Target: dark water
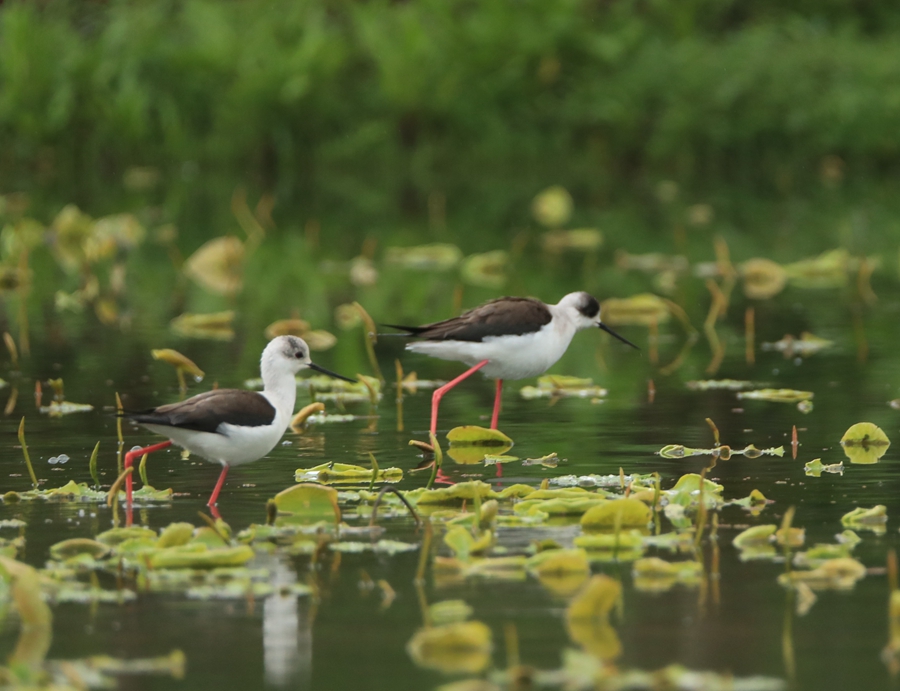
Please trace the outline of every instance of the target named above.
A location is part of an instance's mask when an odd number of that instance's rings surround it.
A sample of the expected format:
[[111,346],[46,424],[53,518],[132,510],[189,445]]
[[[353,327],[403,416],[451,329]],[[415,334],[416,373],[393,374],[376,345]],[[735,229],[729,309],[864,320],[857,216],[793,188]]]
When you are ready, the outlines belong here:
[[[787,359],[775,352],[757,352],[756,366],[745,364],[738,317],[720,327],[730,353],[716,377],[746,378],[814,392],[814,411],[804,415],[792,404],[737,400],[733,392],[689,392],[684,381],[703,377],[710,350],[701,338],[681,370],[665,378],[648,361],[645,329],[627,326],[620,330],[645,348],[641,356],[594,333],[581,334],[554,372],[590,376],[611,390],[605,402],[521,400],[518,382],[508,385],[500,427],[517,442],[513,453],[524,458],[557,452],[562,461],[557,469],[507,464],[500,479],[491,467],[446,465],[445,471],[453,480],[483,478],[499,487],[566,474],[660,473],[664,490],[685,472],[700,472],[707,459],[664,460],[655,453],[665,444],[712,447],[708,416],[731,447],[786,445],[786,456],[721,461],[708,475],[725,486],[725,498],[742,497],[757,488],[773,501],[757,518],[738,507],[725,507],[720,514],[718,592],[680,586],[659,595],[634,590],[630,564],[595,564],[592,569],[623,580],[623,617],[612,620],[623,647],[619,668],[653,670],[672,664],[740,676],[789,677],[783,648],[786,614],[794,604],[776,580],[785,565],[767,562],[742,563],[730,541],[744,526],[779,522],[788,507],[796,506],[794,525],[806,528],[806,545],[834,541],[842,515],[856,506],[887,505],[890,521],[883,537],[865,531],[854,555],[873,571],[849,592],[822,592],[807,616],[791,618],[797,689],[893,688],[879,655],[887,640],[887,580],[883,572],[888,550],[897,546],[895,519],[900,478],[893,446],[877,465],[847,466],[843,475],[805,476],[802,464],[819,456],[825,464],[845,460],[838,441],[850,424],[870,420],[895,437],[897,415],[886,403],[897,396],[900,368],[894,354],[899,293],[893,284],[879,287],[879,302],[867,312],[867,351],[863,362],[847,306],[830,291],[792,291],[761,324],[765,341],[809,327],[836,344],[806,359]],[[316,583],[318,596],[254,601],[191,601],[180,595],[143,594],[126,605],[61,605],[54,608],[54,635],[49,659],[77,658],[100,654],[131,658],[159,656],[179,647],[187,657],[187,677],[181,682],[154,676],[130,678],[122,688],[248,689],[268,686],[298,689],[429,689],[456,678],[416,667],[404,648],[423,620],[413,580],[419,553],[388,557],[359,554],[331,555],[311,570],[309,557],[259,557],[283,579]],[[19,382],[19,403],[4,424],[6,449],[0,458],[2,490],[25,490],[30,485],[14,434],[20,415],[26,415],[29,447],[40,479],[50,486],[89,479],[87,459],[97,439],[101,442],[100,466],[105,483],[115,478],[115,420],[100,409],[113,404],[115,390],[144,405],[177,399],[172,371],[150,360],[144,341],[161,347],[173,340],[162,331],[117,336],[117,365],[79,355],[91,338],[50,347],[39,340]],[[421,461],[408,439],[426,439],[430,393],[404,396],[404,432],[398,432],[393,390],[389,386],[377,410],[361,403],[348,411],[378,418],[311,427],[302,436],[291,432],[265,460],[233,470],[219,500],[220,513],[235,531],[266,520],[265,501],[292,484],[295,469],[330,461],[366,464],[370,450],[386,466],[410,470]],[[505,668],[504,626],[516,625],[521,662],[544,670],[559,667],[563,649],[577,647],[567,637],[563,615],[567,602],[531,578],[521,582],[470,581],[438,588],[429,574],[424,589],[426,600],[464,599],[494,632],[494,666]],[[0,506],[0,517],[26,520],[24,562],[43,566],[51,544],[68,537],[90,537],[112,526],[107,506],[35,502]],[[199,460],[184,461],[171,449],[150,457],[150,483],[176,491],[174,502],[138,510],[135,521],[156,529],[181,519],[197,524],[219,469]],[[207,382],[191,387],[197,393],[213,381],[232,386],[257,375],[253,340],[249,344],[177,343],[209,371]],[[475,376],[444,398],[439,428],[488,423],[493,385]],[[63,375],[69,400],[93,403],[98,410],[53,420],[35,413],[31,398],[34,379]],[[426,378],[450,378],[461,368],[402,353],[398,341],[380,345],[381,369],[392,373],[394,356]],[[417,542],[422,539],[409,518],[387,518],[387,537]],[[373,581],[387,580],[397,598],[383,609],[380,592],[360,589],[364,571]],[[318,362],[350,374],[361,356],[320,354]],[[530,529],[500,529],[499,545],[527,545]],[[675,326],[664,332],[662,360],[673,358],[683,337]],[[1,650],[11,650],[19,633],[15,618],[6,618]],[[126,426],[126,447],[154,441],[147,432]],[[799,455],[792,460],[789,445],[792,425],[799,428]],[[424,485],[427,473],[405,476],[401,489]],[[64,452],[72,458],[65,466],[47,464],[47,459]],[[648,379],[655,382],[655,400],[648,401]],[[449,554],[438,538],[431,549]],[[704,546],[707,569],[714,548]]]

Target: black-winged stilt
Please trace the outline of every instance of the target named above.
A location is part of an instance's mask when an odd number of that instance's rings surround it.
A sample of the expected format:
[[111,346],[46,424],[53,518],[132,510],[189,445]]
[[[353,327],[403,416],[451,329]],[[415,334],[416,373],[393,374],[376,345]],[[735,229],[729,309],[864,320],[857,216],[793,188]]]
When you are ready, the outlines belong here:
[[[355,381],[314,364],[310,359],[308,346],[300,337],[280,336],[269,342],[262,354],[260,367],[264,388],[262,392],[234,389],[217,389],[191,397],[183,401],[140,412],[123,412],[123,416],[170,440],[127,452],[125,456],[125,468],[131,467],[136,457],[176,444],[211,462],[222,464],[222,470],[208,503],[214,507],[230,467],[258,460],[270,452],[281,438],[289,425],[295,404],[296,388],[295,373],[308,368],[345,381]],[[132,478],[129,474],[126,480],[127,506],[132,506]]]
[[566,351],[575,333],[583,329],[599,327],[630,346],[638,347],[600,321],[600,305],[594,297],[585,292],[574,292],[565,296],[555,305],[548,305],[534,298],[502,297],[470,310],[457,317],[418,327],[384,324],[421,340],[406,344],[408,350],[443,359],[464,362],[470,369],[433,392],[430,432],[436,434],[439,403],[444,394],[476,371],[481,370],[485,377],[496,379],[496,392],[490,428],[496,429],[500,410],[503,380],[515,380],[538,376],[555,364]]

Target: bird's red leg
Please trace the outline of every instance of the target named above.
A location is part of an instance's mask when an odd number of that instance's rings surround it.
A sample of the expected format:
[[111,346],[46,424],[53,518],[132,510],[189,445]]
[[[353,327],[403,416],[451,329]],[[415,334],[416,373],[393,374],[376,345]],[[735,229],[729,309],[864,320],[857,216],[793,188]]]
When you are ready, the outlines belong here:
[[[166,448],[172,445],[172,441],[168,440],[167,441],[130,451],[125,454],[124,464],[124,468],[127,469],[133,466],[134,459],[143,455],[152,453],[152,452]],[[126,477],[126,505],[131,508],[132,502],[133,472]]]
[[501,378],[496,381],[496,391],[493,411],[491,421],[491,429],[497,429],[498,425],[499,414],[501,409],[501,405],[503,381]]
[[212,494],[207,504],[210,507],[214,507],[216,504],[218,496],[226,478],[229,469],[229,465],[224,465]]
[[477,371],[489,363],[489,360],[483,360],[462,374],[451,381],[435,390],[432,397],[432,413],[430,430],[432,434],[436,434],[438,411],[440,401],[445,393]]

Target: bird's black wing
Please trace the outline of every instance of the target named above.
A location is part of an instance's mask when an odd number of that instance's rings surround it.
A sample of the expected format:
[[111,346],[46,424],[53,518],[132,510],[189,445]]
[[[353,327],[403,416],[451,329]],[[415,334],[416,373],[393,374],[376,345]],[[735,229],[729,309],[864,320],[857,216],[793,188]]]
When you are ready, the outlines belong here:
[[406,331],[407,335],[430,340],[452,340],[478,342],[489,336],[518,335],[536,332],[552,320],[552,314],[545,303],[532,298],[512,297],[504,297],[492,301],[468,311],[457,317],[426,325],[415,327],[384,324],[390,327]]
[[272,423],[276,414],[274,406],[263,396],[256,392],[238,389],[217,389],[190,398],[180,402],[161,406],[152,410],[133,412],[123,412],[122,416],[141,424],[152,424],[213,433],[218,432],[219,425],[223,423],[251,427],[264,426]]

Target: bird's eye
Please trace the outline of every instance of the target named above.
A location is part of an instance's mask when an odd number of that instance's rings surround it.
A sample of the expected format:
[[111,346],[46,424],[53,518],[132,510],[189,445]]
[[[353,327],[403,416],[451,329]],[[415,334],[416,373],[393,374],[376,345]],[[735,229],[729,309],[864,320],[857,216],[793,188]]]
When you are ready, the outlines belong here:
[[295,352],[295,358],[297,359],[301,359],[305,356],[304,355],[302,351],[299,351]]

